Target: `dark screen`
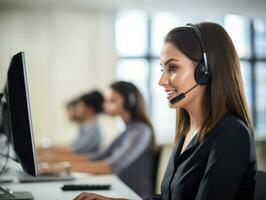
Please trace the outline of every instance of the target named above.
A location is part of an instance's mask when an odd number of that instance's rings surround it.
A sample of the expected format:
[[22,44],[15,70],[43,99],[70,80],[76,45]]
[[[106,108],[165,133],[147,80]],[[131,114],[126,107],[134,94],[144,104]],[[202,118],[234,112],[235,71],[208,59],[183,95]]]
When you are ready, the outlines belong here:
[[6,89],[5,94],[7,102],[8,111],[10,126],[10,130],[12,138],[14,150],[17,156],[17,158],[21,164],[25,172],[33,176],[37,175],[35,152],[31,114],[30,106],[26,73],[26,68],[24,55],[23,51],[13,56],[8,71],[8,75]]

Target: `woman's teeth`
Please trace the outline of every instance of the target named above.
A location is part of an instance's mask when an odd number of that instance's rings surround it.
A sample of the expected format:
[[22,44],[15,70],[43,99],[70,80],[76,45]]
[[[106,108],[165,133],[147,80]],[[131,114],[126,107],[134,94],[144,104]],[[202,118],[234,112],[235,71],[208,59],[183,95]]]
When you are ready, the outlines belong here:
[[166,92],[167,96],[167,99],[170,100],[175,96],[176,96],[177,90],[170,90],[172,91],[168,91]]

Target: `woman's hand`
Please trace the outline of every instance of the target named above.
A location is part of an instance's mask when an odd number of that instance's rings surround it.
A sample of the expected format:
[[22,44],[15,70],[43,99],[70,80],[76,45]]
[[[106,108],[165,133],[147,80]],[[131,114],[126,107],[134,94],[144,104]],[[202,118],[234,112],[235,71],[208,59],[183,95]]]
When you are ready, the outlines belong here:
[[37,156],[39,162],[62,162],[66,161],[70,162],[74,162],[89,161],[89,159],[87,155],[83,154],[76,154],[72,152],[56,152],[48,150],[45,152],[44,150],[42,153],[38,154],[38,158]]
[[61,173],[65,173],[69,174],[70,172],[70,163],[66,162],[61,162],[59,163],[38,163],[38,174],[41,175],[52,175]]
[[99,195],[92,193],[82,192],[84,193],[82,193],[75,198],[74,200],[125,200],[127,199],[117,198],[111,198]]
[[87,173],[94,174],[110,174],[112,173],[112,169],[110,165],[109,165],[107,161],[103,160],[102,161],[86,162],[71,162],[71,171]]

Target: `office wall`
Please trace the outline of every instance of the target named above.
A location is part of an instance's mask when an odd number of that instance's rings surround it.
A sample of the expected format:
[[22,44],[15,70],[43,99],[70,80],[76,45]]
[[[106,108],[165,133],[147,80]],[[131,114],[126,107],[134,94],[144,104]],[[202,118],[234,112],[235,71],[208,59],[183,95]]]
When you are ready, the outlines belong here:
[[55,144],[62,144],[68,142],[73,136],[76,130],[74,126],[69,123],[64,108],[65,103],[72,98],[97,86],[99,89],[103,89],[114,79],[114,66],[116,57],[114,51],[113,12],[97,12],[85,10],[57,9],[37,9],[10,8],[0,7],[0,70],[1,75],[0,84],[0,88],[3,88],[4,79],[11,56],[20,51],[25,51],[28,70],[28,77],[36,141],[39,143],[45,137],[49,137]]

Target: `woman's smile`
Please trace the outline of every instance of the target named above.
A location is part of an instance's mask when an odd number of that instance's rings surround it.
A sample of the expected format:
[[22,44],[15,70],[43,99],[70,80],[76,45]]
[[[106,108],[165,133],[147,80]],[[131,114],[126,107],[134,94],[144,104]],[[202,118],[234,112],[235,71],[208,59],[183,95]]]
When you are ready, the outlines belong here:
[[177,96],[177,90],[175,89],[165,89],[166,95],[167,95],[167,99],[170,101],[172,99],[176,96]]

